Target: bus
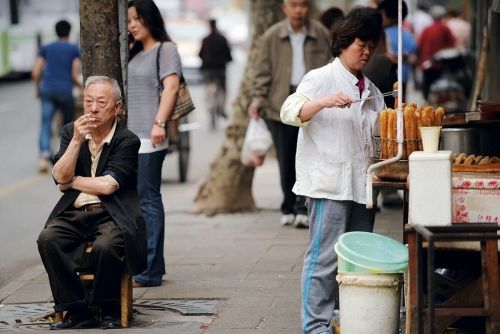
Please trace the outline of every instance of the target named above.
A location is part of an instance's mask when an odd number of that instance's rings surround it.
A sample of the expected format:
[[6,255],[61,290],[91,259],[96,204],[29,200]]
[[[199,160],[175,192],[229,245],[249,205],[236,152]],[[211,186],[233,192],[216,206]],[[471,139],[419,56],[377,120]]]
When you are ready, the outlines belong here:
[[34,0],[0,0],[0,78],[9,77],[14,77],[30,73],[34,65],[38,50],[41,45],[57,40],[57,38],[54,27],[57,21],[64,19],[71,23],[72,27],[70,41],[79,44],[79,0],[48,0],[44,1]]

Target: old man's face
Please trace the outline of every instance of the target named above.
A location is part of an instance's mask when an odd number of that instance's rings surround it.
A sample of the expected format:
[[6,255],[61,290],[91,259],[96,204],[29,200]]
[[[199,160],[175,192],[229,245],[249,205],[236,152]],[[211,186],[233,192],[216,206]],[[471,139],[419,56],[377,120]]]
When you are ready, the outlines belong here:
[[96,128],[105,127],[112,125],[117,115],[121,108],[121,101],[114,99],[112,87],[109,83],[103,82],[96,82],[86,88],[84,94],[84,113],[93,117]]

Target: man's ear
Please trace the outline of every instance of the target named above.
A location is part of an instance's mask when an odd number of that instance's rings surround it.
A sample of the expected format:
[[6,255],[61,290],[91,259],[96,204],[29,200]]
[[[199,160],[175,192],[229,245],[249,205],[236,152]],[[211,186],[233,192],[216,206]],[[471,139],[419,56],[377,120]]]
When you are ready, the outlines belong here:
[[117,115],[121,112],[122,108],[122,101],[119,100],[115,102],[115,114]]

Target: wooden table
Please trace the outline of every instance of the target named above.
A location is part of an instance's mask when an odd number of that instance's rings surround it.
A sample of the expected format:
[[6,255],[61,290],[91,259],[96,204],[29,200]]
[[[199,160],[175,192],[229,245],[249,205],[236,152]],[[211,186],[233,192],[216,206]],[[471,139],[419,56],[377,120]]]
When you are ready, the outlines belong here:
[[[436,321],[438,317],[452,323],[459,317],[466,316],[485,317],[487,334],[500,334],[500,305],[498,247],[500,225],[494,224],[468,223],[470,224],[455,224],[448,226],[431,227],[406,225],[404,230],[408,240],[409,255],[408,282],[407,333],[424,333],[423,323],[424,315],[426,318],[427,334],[432,334],[442,327],[447,327],[445,322]],[[480,241],[481,277],[468,286],[463,288],[453,296],[440,305],[435,305],[435,279],[434,274],[435,264],[436,241]],[[422,257],[425,251],[427,255],[427,306],[424,306],[423,273],[423,264]],[[479,299],[476,304],[467,306],[463,304],[474,299]],[[427,248],[423,246],[423,241],[427,241]]]

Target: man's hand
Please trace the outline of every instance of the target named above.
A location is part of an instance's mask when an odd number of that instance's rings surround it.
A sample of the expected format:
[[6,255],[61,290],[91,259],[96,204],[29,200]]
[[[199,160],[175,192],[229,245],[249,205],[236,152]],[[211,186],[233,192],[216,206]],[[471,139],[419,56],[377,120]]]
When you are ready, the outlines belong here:
[[248,116],[252,118],[257,119],[259,118],[259,112],[258,107],[254,105],[250,105],[248,109]]
[[95,122],[96,118],[89,114],[84,114],[77,119],[74,124],[74,128],[73,139],[78,142],[82,144],[85,140],[85,136],[88,134],[91,134],[93,129],[94,129],[98,126]]
[[73,184],[73,183],[77,177],[76,175],[70,182],[62,184],[58,184],[59,189],[61,192],[65,192],[67,190],[72,188]]

